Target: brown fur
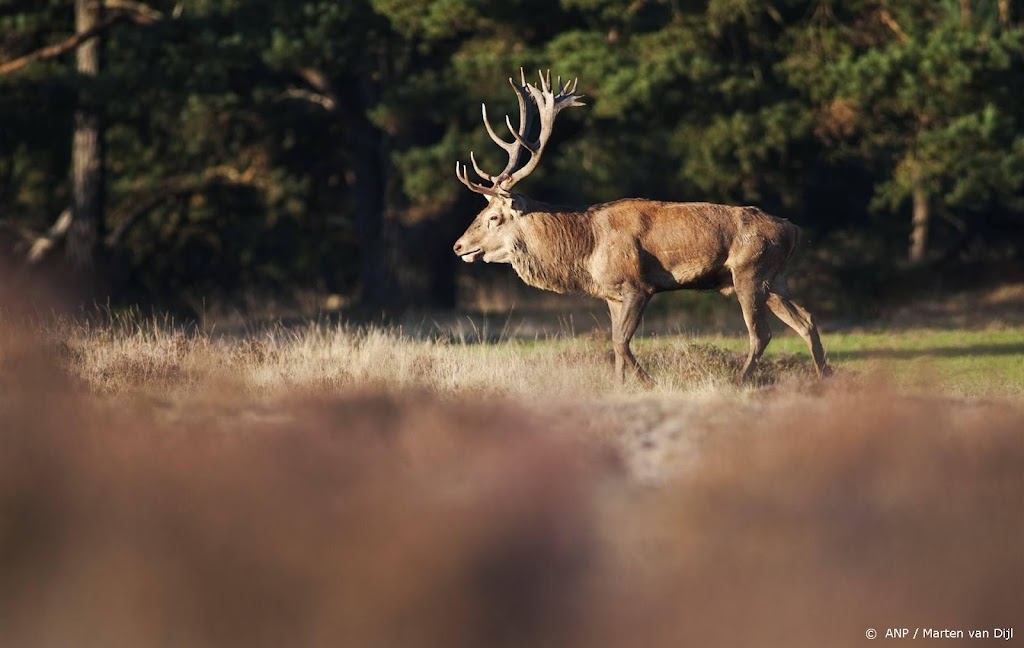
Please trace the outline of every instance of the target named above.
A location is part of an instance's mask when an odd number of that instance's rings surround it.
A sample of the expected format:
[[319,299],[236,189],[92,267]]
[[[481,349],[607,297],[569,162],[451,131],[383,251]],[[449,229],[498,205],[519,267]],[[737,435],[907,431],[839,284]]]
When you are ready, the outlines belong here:
[[[782,273],[797,241],[798,229],[787,221],[767,215],[757,207],[735,207],[705,203],[670,203],[631,198],[581,209],[561,209],[530,200],[510,190],[536,168],[551,134],[557,114],[564,109],[582,105],[576,92],[577,82],[551,84],[550,74],[541,74],[539,86],[509,79],[521,107],[518,132],[507,122],[515,141],[502,140],[493,130],[483,109],[483,118],[489,137],[510,155],[505,170],[493,176],[481,170],[471,152],[472,167],[490,186],[470,181],[466,165],[456,162],[456,177],[471,190],[487,197],[488,204],[453,247],[464,261],[510,263],[526,284],[555,292],[581,292],[606,300],[610,309],[617,373],[623,381],[627,364],[644,383],[650,380],[628,347],[650,297],[659,292],[683,289],[711,289],[737,295],[750,336],[750,351],[740,378],[746,381],[771,338],[766,315],[768,309],[805,339],[820,376],[827,371],[825,356],[812,315],[787,297]],[[530,134],[532,121],[541,124],[534,140]],[[524,165],[519,163],[526,152],[529,156]]]
[[788,297],[782,272],[797,243],[799,229],[788,221],[774,217],[755,207],[738,207],[706,203],[674,203],[637,199],[627,199],[580,209],[556,208],[515,194],[509,199],[497,197],[482,211],[455,245],[455,252],[470,262],[482,257],[487,262],[510,263],[526,284],[555,292],[580,292],[606,300],[610,306],[617,371],[624,380],[627,364],[644,382],[649,379],[628,348],[648,300],[656,293],[684,289],[715,290],[738,296],[750,336],[750,351],[740,379],[747,379],[771,338],[766,315],[769,309],[805,339],[820,376],[828,370],[813,316]]
[[597,236],[588,213],[579,211],[556,211],[551,207],[537,203],[531,203],[530,210],[520,217],[521,234],[513,248],[512,266],[523,281],[531,286],[559,293],[573,292],[591,294],[597,289],[587,263],[593,253]]

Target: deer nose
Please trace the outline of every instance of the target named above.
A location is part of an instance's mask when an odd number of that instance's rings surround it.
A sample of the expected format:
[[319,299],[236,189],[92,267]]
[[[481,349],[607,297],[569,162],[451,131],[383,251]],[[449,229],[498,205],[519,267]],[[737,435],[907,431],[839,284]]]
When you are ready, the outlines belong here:
[[461,255],[463,247],[463,245],[461,241],[457,241],[454,245],[453,250],[454,248],[454,252],[458,255]]

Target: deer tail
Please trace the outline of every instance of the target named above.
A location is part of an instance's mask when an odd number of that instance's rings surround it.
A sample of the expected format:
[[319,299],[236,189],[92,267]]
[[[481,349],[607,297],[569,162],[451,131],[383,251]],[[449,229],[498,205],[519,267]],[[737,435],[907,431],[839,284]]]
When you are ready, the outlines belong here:
[[791,258],[799,242],[801,234],[801,228],[793,223],[787,221],[789,238],[789,248],[786,257],[787,262]]

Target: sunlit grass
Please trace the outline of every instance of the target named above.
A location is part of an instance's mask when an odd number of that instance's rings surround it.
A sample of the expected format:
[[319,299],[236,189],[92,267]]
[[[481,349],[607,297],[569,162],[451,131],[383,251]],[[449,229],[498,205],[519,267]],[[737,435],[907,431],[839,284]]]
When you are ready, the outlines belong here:
[[[212,335],[154,320],[125,318],[104,324],[63,322],[49,330],[71,372],[97,392],[111,394],[143,389],[170,395],[199,389],[213,381],[256,395],[295,390],[333,393],[369,388],[397,393],[411,389],[443,394],[485,394],[553,400],[659,396],[684,397],[711,392],[739,395],[752,393],[767,385],[786,383],[809,385],[815,382],[805,343],[795,335],[777,332],[752,386],[739,387],[734,378],[746,354],[746,337],[673,335],[640,337],[633,343],[638,357],[658,383],[651,391],[632,381],[623,386],[614,378],[610,342],[604,334],[526,339],[507,338],[482,343],[480,334],[440,335],[435,331],[405,331],[395,328],[316,324],[296,328],[272,327],[238,336]],[[1024,397],[1024,328],[994,330],[911,330],[826,333],[823,338],[831,365],[844,379],[884,380],[900,391],[934,391],[953,396]]]
[[[822,336],[830,364],[841,371],[891,380],[894,386],[908,390],[930,389],[957,396],[1024,397],[1024,328],[1005,328],[994,330],[934,329],[922,328],[906,330],[829,333]],[[639,342],[638,349],[670,347],[682,341],[706,343],[739,353],[746,349],[747,341],[744,337],[709,336],[703,337],[650,337]],[[766,353],[768,359],[792,354],[809,363],[809,355],[803,341],[795,335],[777,332]]]

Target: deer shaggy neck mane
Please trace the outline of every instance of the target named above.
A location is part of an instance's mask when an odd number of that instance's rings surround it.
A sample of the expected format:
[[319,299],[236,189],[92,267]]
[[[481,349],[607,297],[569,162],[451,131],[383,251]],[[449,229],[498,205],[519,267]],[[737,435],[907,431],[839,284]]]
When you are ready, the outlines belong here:
[[529,285],[558,293],[573,292],[592,293],[593,278],[586,266],[595,244],[595,235],[592,222],[587,211],[577,211],[570,208],[556,208],[529,200],[527,210],[517,218],[520,235],[514,245],[512,255],[512,266],[523,281]]

